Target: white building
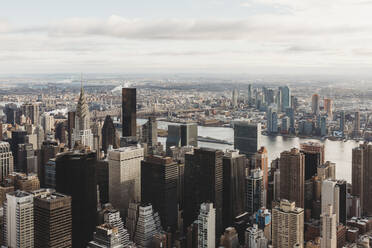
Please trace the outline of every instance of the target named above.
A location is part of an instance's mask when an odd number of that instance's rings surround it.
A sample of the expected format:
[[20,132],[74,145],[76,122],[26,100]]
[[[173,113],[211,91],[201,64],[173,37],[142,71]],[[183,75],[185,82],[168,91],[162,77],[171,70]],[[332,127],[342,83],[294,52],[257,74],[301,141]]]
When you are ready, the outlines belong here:
[[268,240],[267,239],[264,235],[264,232],[258,228],[257,224],[255,224],[251,227],[248,227],[245,232],[245,239],[246,243],[245,247],[250,248],[267,248],[268,244]]
[[146,205],[148,206],[140,206],[138,210],[138,218],[135,235],[134,240],[134,241],[137,245],[140,248],[144,248],[151,247],[151,245],[154,235],[160,232],[161,230],[157,228],[155,216],[153,209],[151,205]]
[[215,236],[216,215],[216,211],[213,207],[213,203],[202,203],[200,209],[200,214],[199,214],[197,222],[198,226],[198,246],[199,248],[203,248],[216,247],[215,242],[216,237]]
[[0,141],[0,178],[2,182],[4,179],[8,174],[13,172],[14,166],[13,156],[11,151],[10,149],[10,145],[8,142],[4,142]]
[[322,214],[327,212],[329,207],[327,206],[331,205],[333,210],[333,213],[336,214],[336,222],[338,225],[339,221],[339,197],[340,193],[339,192],[339,188],[337,185],[337,181],[331,180],[325,180],[322,182],[321,199],[321,212]]
[[9,247],[26,248],[30,248],[34,247],[34,212],[33,195],[29,193],[22,191],[16,191],[6,194],[7,200],[4,204],[4,238],[5,244]]
[[109,151],[108,155],[109,167],[109,198],[114,208],[119,209],[121,216],[126,218],[129,205],[132,202],[141,202],[141,162],[144,158],[144,149],[136,146],[132,146],[130,147],[125,147]]
[[337,229],[336,214],[334,214],[332,205],[328,205],[326,211],[322,213],[321,217],[322,221],[322,231],[321,244],[321,248],[337,248]]
[[48,113],[44,113],[42,116],[41,121],[45,133],[50,133],[54,127],[54,121],[55,121],[53,116]]

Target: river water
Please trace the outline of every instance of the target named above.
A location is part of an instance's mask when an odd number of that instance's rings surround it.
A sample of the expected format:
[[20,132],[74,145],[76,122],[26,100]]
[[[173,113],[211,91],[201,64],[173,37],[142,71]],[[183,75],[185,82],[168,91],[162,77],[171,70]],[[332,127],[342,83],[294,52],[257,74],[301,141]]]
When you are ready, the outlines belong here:
[[[261,135],[261,146],[265,146],[267,149],[270,162],[280,156],[281,152],[288,150],[294,147],[299,148],[299,144],[304,142],[311,141],[320,142],[325,144],[325,160],[336,163],[336,175],[337,179],[344,179],[351,183],[352,149],[358,146],[359,142],[355,141],[336,141],[326,140],[322,141],[313,139],[307,139],[295,137],[295,138],[284,137],[280,136],[272,137]],[[230,141],[228,142],[233,142],[234,136],[233,128],[217,127],[208,127],[198,126],[198,136],[210,137]],[[203,142],[198,142],[199,146],[224,150],[225,149],[233,149],[233,146],[229,145]],[[158,128],[167,129],[169,124],[174,124],[174,123],[159,121],[158,124]],[[137,124],[143,124],[148,120],[138,119]],[[159,137],[159,141],[165,145],[166,138]]]

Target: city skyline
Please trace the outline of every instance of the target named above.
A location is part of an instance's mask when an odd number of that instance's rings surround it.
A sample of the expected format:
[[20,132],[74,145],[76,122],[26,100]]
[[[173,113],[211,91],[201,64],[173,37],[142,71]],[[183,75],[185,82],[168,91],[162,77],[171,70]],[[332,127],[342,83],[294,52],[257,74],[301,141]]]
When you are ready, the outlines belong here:
[[0,56],[3,60],[0,65],[0,73],[72,73],[76,72],[129,73],[249,73],[268,75],[275,74],[299,75],[304,74],[346,75],[344,74],[371,76],[369,69],[372,46],[368,45],[372,37],[367,31],[372,25],[368,18],[372,7],[371,1],[313,1],[309,2],[288,0],[242,0],[168,1],[112,1],[105,3],[98,1],[87,1],[55,3],[39,0],[31,2],[23,1],[15,3],[8,2],[2,5],[3,12],[0,18]]

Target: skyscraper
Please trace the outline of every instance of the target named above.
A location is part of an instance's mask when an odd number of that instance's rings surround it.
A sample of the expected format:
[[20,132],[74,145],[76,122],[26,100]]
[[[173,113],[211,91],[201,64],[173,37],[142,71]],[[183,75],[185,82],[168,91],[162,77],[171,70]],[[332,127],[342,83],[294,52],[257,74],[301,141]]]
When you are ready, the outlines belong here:
[[8,175],[8,174],[13,172],[14,168],[13,159],[13,155],[10,148],[10,144],[7,142],[0,141],[0,181],[2,182]]
[[266,192],[268,189],[268,153],[266,148],[264,147],[262,147],[255,153],[254,158],[255,168],[258,168],[262,170],[263,174],[263,180],[264,186],[263,190]]
[[170,227],[172,231],[176,231],[178,222],[177,223],[178,215],[178,164],[169,157],[163,157],[154,155],[146,158],[141,164],[141,181],[142,203],[148,204],[152,204],[155,211],[159,213],[163,229],[166,230]]
[[267,132],[270,134],[274,134],[278,133],[278,117],[277,108],[275,105],[271,105],[268,107],[267,114]]
[[340,114],[340,132],[342,133],[342,137],[344,137],[345,125],[345,111],[341,111]]
[[112,118],[108,115],[107,115],[104,122],[102,129],[102,150],[106,153],[109,146],[112,145],[114,149],[118,148],[119,147],[118,140],[116,135],[116,131]]
[[313,94],[312,97],[312,112],[314,115],[318,115],[320,112],[320,96],[317,94]]
[[258,228],[257,224],[252,225],[254,226],[248,227],[245,231],[245,235],[246,247],[253,248],[260,248],[267,247],[268,243],[268,241],[266,237],[264,236],[264,232],[260,229]]
[[283,87],[279,87],[281,99],[281,111],[285,112],[287,108],[290,108],[291,106],[291,95],[290,90],[288,86],[281,86]]
[[66,152],[57,157],[56,162],[56,190],[61,193],[69,195],[72,197],[72,241],[73,247],[85,247],[89,241],[93,239],[92,235],[95,229],[96,223],[97,197],[97,188],[95,179],[96,167],[96,154],[92,152],[90,153],[78,153]]
[[197,220],[198,228],[198,247],[203,248],[216,247],[215,243],[216,237],[215,229],[216,221],[216,209],[214,208],[212,203],[202,203],[200,206],[200,212]]
[[139,148],[136,146],[130,146],[109,151],[108,155],[109,167],[109,200],[115,208],[119,209],[121,216],[126,217],[130,201],[131,202],[141,202],[141,162],[144,157],[144,153],[143,148]]
[[253,102],[253,98],[252,97],[253,95],[252,86],[250,83],[248,86],[248,103],[250,106]]
[[234,89],[232,93],[232,105],[233,107],[237,107],[238,103],[238,100],[239,94],[237,89]]
[[18,168],[18,156],[17,156],[19,144],[23,144],[26,143],[26,139],[27,133],[26,131],[16,130],[14,131],[12,131],[11,147],[12,155],[13,153],[14,163],[14,170],[19,171],[21,171],[21,168]]
[[244,197],[245,187],[245,179],[246,157],[237,151],[228,151],[224,154],[223,161],[223,189],[224,187],[223,195],[223,224],[224,228],[231,226],[235,217],[241,214],[245,211]]
[[200,204],[206,202],[212,202],[216,211],[216,235],[221,235],[223,230],[222,225],[223,184],[223,168],[222,166],[223,152],[219,150],[204,148],[194,149],[194,154],[185,154],[185,170],[184,174],[185,182],[184,215],[184,226],[187,227],[191,225],[197,217]]
[[37,164],[37,158],[33,149],[33,145],[28,143],[26,144],[19,144],[17,156],[17,170],[26,173],[35,173],[35,175],[38,171]]
[[295,203],[287,200],[281,200],[280,205],[273,208],[272,211],[272,243],[273,247],[278,248],[285,248],[294,247],[295,244],[303,244],[304,232],[304,209],[296,207]]
[[75,120],[76,112],[74,111],[69,111],[68,114],[67,128],[68,136],[68,146],[70,149],[73,148],[74,144],[73,143],[73,130],[75,126]]
[[264,206],[264,188],[263,177],[263,173],[261,169],[255,169],[250,171],[250,175],[246,177],[246,200],[245,198],[246,204],[246,211],[251,215],[252,215],[258,210],[262,207]]
[[152,116],[150,118],[149,116],[147,123],[144,124],[142,129],[143,133],[142,138],[143,136],[144,143],[146,143],[148,148],[149,148],[153,147],[157,145],[158,131],[156,117]]
[[294,148],[289,151],[285,151],[281,153],[280,158],[280,199],[287,199],[290,201],[295,201],[297,207],[304,207],[304,196],[305,160],[304,155],[298,149]]
[[78,141],[82,146],[86,146],[92,148],[93,150],[93,136],[92,131],[90,127],[90,116],[89,109],[84,92],[84,90],[82,86],[81,89],[79,100],[76,108],[75,121],[75,125],[73,129],[72,141],[72,147],[74,147]]
[[246,122],[238,122],[234,124],[234,149],[238,149],[241,153],[247,155],[248,157],[252,157],[257,151],[260,145],[261,133],[261,126],[258,122],[258,124],[253,124]]
[[87,248],[124,248],[124,245],[120,242],[118,230],[117,228],[112,226],[108,224],[104,224],[97,226],[95,231],[94,233],[93,240],[89,242]]
[[123,88],[122,91],[122,136],[125,137],[135,137],[137,136],[136,111],[136,88]]
[[357,110],[354,114],[354,121],[353,136],[355,137],[359,137],[360,129],[360,112],[358,111]]
[[324,144],[321,144],[317,142],[305,142],[307,143],[302,143],[300,144],[300,148],[301,152],[305,155],[305,180],[308,180],[315,176],[317,172],[317,167],[318,167],[323,164],[324,164],[325,148]]
[[337,228],[336,215],[333,210],[333,205],[328,204],[322,213],[322,228],[321,247],[324,248],[337,248]]
[[135,232],[134,241],[138,246],[140,248],[145,248],[150,247],[150,245],[152,241],[154,235],[160,231],[157,226],[156,224],[155,215],[153,211],[153,209],[151,205],[143,205],[139,207],[138,212],[138,219]]
[[339,192],[339,188],[337,185],[337,181],[327,179],[322,182],[321,195],[321,213],[325,213],[327,212],[329,207],[327,206],[331,205],[332,207],[333,212],[335,215],[336,224],[340,223],[339,222],[339,198],[340,194]]
[[7,194],[7,200],[4,204],[4,232],[5,244],[9,247],[34,247],[34,203],[32,194],[22,191],[15,191]]
[[26,103],[21,106],[21,111],[23,115],[31,121],[31,123],[35,125],[36,127],[39,123],[39,105],[35,103]]
[[35,195],[34,200],[34,209],[35,231],[35,247],[43,247],[47,248],[52,247],[58,247],[65,248],[72,247],[72,226],[71,203],[71,197],[66,195],[54,192],[49,190],[42,189],[32,193]]
[[364,151],[363,146],[355,147],[352,151],[352,171],[351,169],[352,177],[352,195],[357,197],[361,197],[362,196],[363,172],[364,156],[363,158]]
[[166,147],[168,152],[171,146],[183,147],[184,146],[192,146],[197,147],[198,145],[198,128],[196,123],[187,123],[189,124],[173,125],[168,125],[168,134],[166,142]]
[[332,120],[333,118],[332,102],[332,99],[328,98],[325,98],[324,101],[324,108],[328,117],[328,118]]

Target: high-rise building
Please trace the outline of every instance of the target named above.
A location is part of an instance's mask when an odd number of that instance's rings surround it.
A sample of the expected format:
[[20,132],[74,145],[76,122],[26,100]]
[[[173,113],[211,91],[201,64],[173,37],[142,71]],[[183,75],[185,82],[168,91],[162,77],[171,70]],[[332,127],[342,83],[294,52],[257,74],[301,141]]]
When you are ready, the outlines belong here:
[[250,157],[252,157],[257,151],[260,145],[261,130],[261,126],[258,122],[258,124],[253,124],[246,122],[238,122],[234,124],[234,149],[237,149],[242,153]]
[[13,159],[13,155],[10,148],[10,144],[7,142],[0,141],[0,181],[2,182],[8,175],[8,174],[13,172],[14,168]]
[[314,115],[318,115],[320,112],[320,96],[317,94],[313,94],[312,97],[312,112]]
[[342,134],[342,136],[344,136],[345,126],[345,111],[341,111],[340,114],[340,131]]
[[29,119],[33,125],[37,126],[39,123],[39,105],[34,103],[26,103],[21,106],[21,110],[22,114],[27,118],[25,119]]
[[116,137],[116,131],[112,118],[108,115],[107,115],[104,122],[102,129],[102,150],[106,153],[109,146],[112,145],[114,149],[117,149],[119,147],[117,135]]
[[337,185],[337,181],[329,180],[327,179],[322,182],[321,195],[321,213],[325,213],[327,212],[329,207],[327,206],[331,205],[332,207],[333,213],[335,214],[336,224],[340,223],[339,222],[339,201],[340,201],[339,197],[340,195],[339,188]]
[[212,202],[216,211],[216,235],[221,235],[223,231],[222,222],[223,188],[223,152],[219,150],[204,148],[194,149],[194,154],[185,154],[185,166],[184,177],[185,181],[184,208],[184,227],[186,228],[192,224],[198,215],[200,204],[206,202]]
[[246,157],[237,151],[228,151],[224,154],[223,161],[223,189],[224,187],[223,196],[223,224],[224,228],[232,226],[234,218],[240,214],[244,213],[245,209],[244,199],[245,185],[245,179]]
[[95,229],[96,223],[97,197],[97,189],[95,177],[96,169],[96,154],[92,152],[90,153],[78,153],[66,152],[57,157],[56,162],[56,190],[61,193],[69,195],[72,197],[72,241],[73,247],[85,247],[92,238],[92,235]]
[[230,227],[226,228],[224,233],[221,237],[220,246],[228,248],[238,248],[240,247],[239,243],[238,234],[235,228],[233,227]]
[[253,102],[253,96],[252,98],[253,94],[252,86],[250,83],[248,86],[248,103],[250,106]]
[[21,172],[28,173],[36,173],[38,172],[37,163],[37,158],[34,151],[33,146],[33,145],[28,143],[26,144],[19,144],[17,156],[17,170]]
[[324,101],[324,110],[325,110],[328,117],[328,118],[332,120],[333,118],[332,100],[333,99],[327,98],[325,98]]
[[264,235],[264,234],[263,230],[259,229],[256,223],[252,226],[247,228],[245,232],[245,240],[246,246],[244,247],[253,248],[266,248],[268,245],[268,240]]
[[152,241],[155,234],[161,231],[158,227],[156,223],[156,217],[153,211],[153,209],[151,205],[144,205],[139,207],[138,212],[138,219],[136,227],[136,229],[134,237],[134,241],[137,245],[139,248],[143,248],[150,247]]
[[65,122],[60,122],[56,124],[55,133],[55,139],[60,142],[59,143],[68,145],[67,144],[68,142],[67,123],[67,121],[63,121]]
[[122,136],[125,137],[135,137],[137,136],[136,131],[137,133],[136,114],[136,88],[123,88],[122,91]]
[[17,130],[13,130],[11,135],[12,139],[11,140],[11,150],[13,155],[14,161],[14,170],[17,171],[21,171],[20,167],[19,169],[18,166],[18,150],[19,144],[22,144],[26,143],[26,139],[27,133],[26,131]]
[[263,180],[264,186],[263,190],[266,192],[268,189],[268,153],[266,148],[264,147],[262,147],[255,153],[254,158],[255,168],[258,168],[262,170],[263,174]]
[[28,192],[40,189],[40,183],[38,178],[35,174],[31,174],[27,175],[23,173],[21,173],[13,172],[8,175],[8,179],[9,178],[12,183],[13,181],[14,186],[16,190],[26,191]]
[[51,160],[49,159],[55,158],[57,154],[61,151],[60,147],[57,142],[53,141],[44,141],[41,146],[40,156],[39,160],[38,169],[37,173],[40,180],[41,185],[46,188],[44,178],[45,180],[45,165]]
[[188,124],[174,125],[169,125],[168,128],[168,136],[166,142],[167,151],[168,151],[170,147],[174,146],[181,147],[186,146],[190,146],[197,147],[198,145],[198,127],[196,123],[186,123]]
[[337,248],[337,226],[336,215],[333,210],[333,205],[327,205],[327,206],[322,213],[322,228],[321,247],[324,248]]
[[287,199],[290,201],[295,201],[297,207],[304,207],[304,196],[305,160],[304,155],[298,149],[294,148],[289,151],[285,151],[281,153],[280,160],[280,199]]
[[89,242],[87,248],[124,248],[125,246],[120,242],[118,230],[117,228],[112,226],[108,224],[103,224],[101,225],[96,227],[96,229],[94,233],[93,240]]
[[75,122],[76,112],[74,111],[69,111],[67,116],[68,116],[67,124],[68,140],[68,146],[70,149],[73,148],[74,144],[73,143],[73,130],[75,126]]
[[272,243],[273,247],[278,248],[282,248],[295,247],[294,244],[303,244],[304,240],[304,209],[296,207],[295,202],[290,201],[286,200],[281,200],[279,205],[272,209]]
[[360,197],[362,210],[362,214],[368,216],[372,215],[372,197],[371,199],[372,191],[372,144],[365,143],[360,145],[358,148],[353,149],[352,167],[353,171],[352,172],[353,194],[358,195],[359,193]]
[[277,106],[273,105],[270,105],[268,108],[267,113],[267,117],[266,115],[267,121],[267,132],[270,134],[274,134],[278,133],[278,119]]
[[34,200],[34,217],[35,223],[34,227],[35,239],[35,247],[43,247],[47,248],[52,247],[58,247],[65,248],[72,247],[72,226],[71,203],[71,197],[66,195],[54,192],[50,190],[42,189],[32,193],[35,195]]
[[357,110],[354,114],[354,120],[353,135],[355,137],[359,137],[360,131],[360,112],[358,111]]
[[8,103],[10,104],[6,104],[5,107],[3,111],[6,116],[6,123],[14,125],[17,123],[19,124],[19,121],[20,111],[17,106],[17,105],[13,103]]
[[321,165],[324,164],[325,148],[324,144],[321,144],[317,142],[305,142],[307,143],[302,143],[300,144],[300,148],[301,152],[305,155],[305,180],[308,180],[315,176],[317,172],[317,168]]
[[238,101],[239,93],[237,89],[234,89],[232,93],[232,105],[233,107],[237,107],[238,103]]
[[141,164],[141,202],[147,204],[152,204],[154,211],[158,212],[160,216],[162,225],[164,230],[171,228],[172,231],[176,231],[178,223],[178,181],[178,164],[169,157],[164,157],[153,155],[146,158]]
[[261,169],[254,169],[250,171],[250,175],[246,177],[246,193],[245,191],[246,197],[245,201],[246,203],[246,211],[251,215],[252,215],[258,210],[262,207],[264,206],[264,192],[263,173]]
[[158,131],[156,117],[152,116],[150,118],[149,116],[147,123],[144,124],[142,128],[143,133],[142,135],[144,143],[146,143],[148,148],[151,148],[156,146],[158,142],[157,141]]
[[283,87],[279,87],[281,99],[281,111],[285,112],[287,108],[290,108],[291,106],[291,95],[290,90],[288,86],[281,86]]
[[34,247],[34,206],[33,195],[29,193],[22,191],[15,191],[7,194],[7,200],[4,204],[4,239],[6,246],[11,247]]
[[44,169],[44,186],[47,188],[55,188],[56,186],[56,159],[54,158],[52,159],[51,159],[45,164]]
[[128,230],[130,237],[131,240],[134,240],[135,230],[136,232],[136,227],[138,219],[139,209],[140,204],[138,203],[129,203],[128,211],[126,221],[126,226]]
[[339,224],[344,224],[342,225],[346,226],[347,216],[347,182],[343,180],[338,180],[336,186],[337,188],[338,186],[339,196],[339,217],[338,215]]
[[109,200],[115,208],[119,209],[121,216],[126,217],[129,205],[132,202],[141,202],[141,162],[144,157],[144,149],[136,146],[132,146],[130,147],[125,147],[109,151],[108,155],[109,167]]
[[43,128],[45,133],[51,133],[54,128],[54,124],[55,120],[54,121],[54,116],[53,116],[48,113],[43,113],[41,117],[41,124]]
[[109,165],[108,160],[104,159],[106,160],[99,160],[97,161],[96,170],[96,180],[99,192],[99,199],[101,204],[105,204],[109,202]]
[[216,221],[216,209],[214,208],[212,203],[202,203],[200,206],[200,212],[197,220],[198,228],[198,247],[203,248],[216,247],[216,232],[215,234],[216,227],[215,229]]
[[93,150],[93,135],[92,131],[90,127],[90,118],[89,107],[85,96],[83,87],[81,87],[81,90],[79,100],[76,108],[75,119],[75,125],[73,129],[73,133],[71,143],[72,141],[72,147],[74,147],[78,143],[83,146],[89,147]]

